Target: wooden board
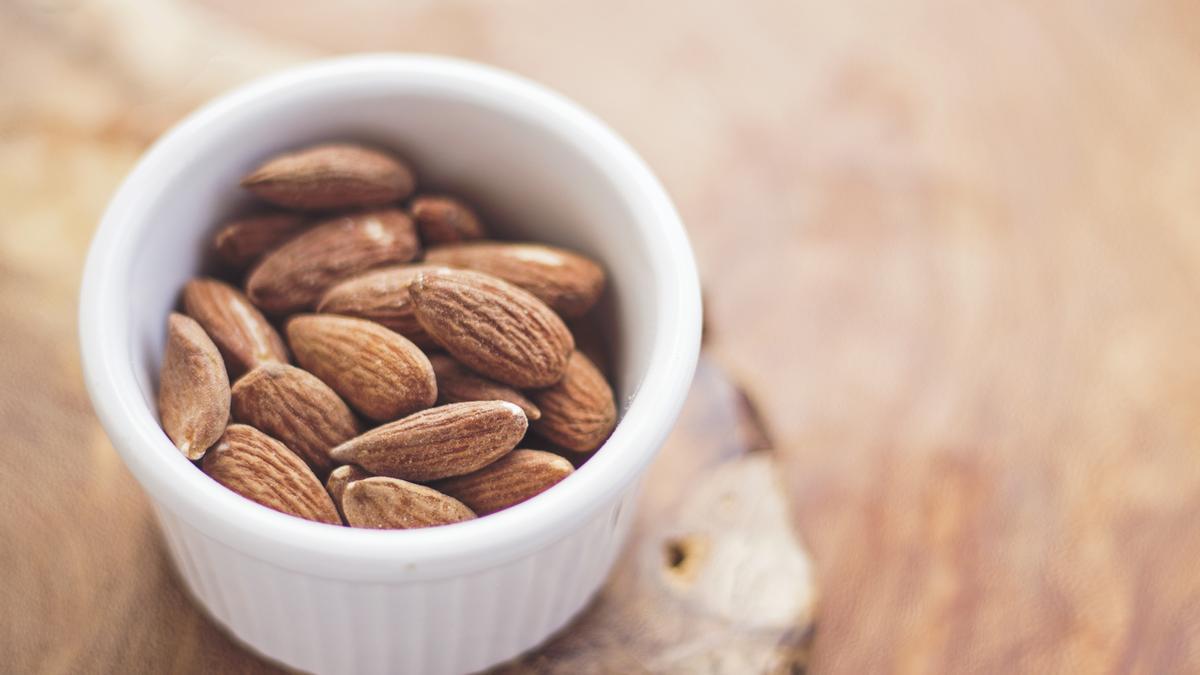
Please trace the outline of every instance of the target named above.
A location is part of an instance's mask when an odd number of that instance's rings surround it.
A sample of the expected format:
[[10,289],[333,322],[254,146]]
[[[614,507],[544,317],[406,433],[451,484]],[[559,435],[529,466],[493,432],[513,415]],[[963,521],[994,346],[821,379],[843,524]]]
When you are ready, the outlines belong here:
[[[791,516],[811,551],[821,601],[809,655],[807,632],[771,630],[782,650],[749,647],[749,660],[656,661],[618,652],[640,599],[654,609],[682,602],[697,622],[713,619],[713,606],[636,582],[637,547],[594,612],[522,668],[738,671],[809,664],[814,671],[1200,671],[1200,315],[1200,6],[1179,0],[1134,3],[942,1],[692,3],[616,1],[345,3],[300,12],[295,2],[210,0],[40,2],[13,0],[0,8],[0,318],[0,419],[6,431],[0,466],[0,660],[18,671],[260,669],[190,607],[165,563],[142,497],[94,423],[81,387],[74,341],[74,300],[87,239],[111,190],[145,145],[189,108],[233,84],[304,58],[349,51],[392,49],[458,54],[514,69],[562,90],[605,117],[643,153],[673,193],[692,235],[707,289],[710,359],[749,390],[770,430]],[[681,424],[673,452],[709,443],[713,431],[694,421]],[[690,642],[682,623],[650,636],[651,649]],[[663,534],[687,553],[686,539],[643,528],[639,541],[661,553]],[[680,515],[658,502],[652,485],[645,514]],[[736,623],[708,627],[737,635]]]

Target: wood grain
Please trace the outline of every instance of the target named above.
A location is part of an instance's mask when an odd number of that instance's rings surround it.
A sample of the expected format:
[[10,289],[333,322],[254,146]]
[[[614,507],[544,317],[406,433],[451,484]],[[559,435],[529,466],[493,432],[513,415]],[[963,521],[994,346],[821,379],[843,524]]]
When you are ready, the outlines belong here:
[[[781,459],[791,514],[813,553],[821,600],[810,665],[817,672],[958,671],[1186,672],[1200,670],[1200,393],[1200,49],[1200,6],[1181,0],[1139,2],[764,1],[741,4],[572,0],[557,3],[339,2],[338,13],[295,11],[295,3],[210,0],[39,2],[16,0],[0,9],[0,193],[0,316],[0,419],[8,432],[0,461],[0,565],[0,661],[20,670],[80,670],[80,663],[173,670],[255,668],[189,606],[164,565],[142,498],[98,430],[82,393],[73,336],[74,297],[87,238],[112,188],[142,148],[181,114],[231,84],[307,57],[350,51],[392,49],[452,53],[508,67],[559,89],[601,114],[644,154],[676,199],[696,247],[708,293],[709,354],[753,392]],[[620,640],[589,639],[587,618],[525,667],[549,670],[588,647],[617,652]],[[594,612],[604,614],[623,601],[606,595]],[[684,667],[636,661],[632,671]],[[52,531],[61,545],[34,545]],[[646,512],[660,505],[651,489]]]

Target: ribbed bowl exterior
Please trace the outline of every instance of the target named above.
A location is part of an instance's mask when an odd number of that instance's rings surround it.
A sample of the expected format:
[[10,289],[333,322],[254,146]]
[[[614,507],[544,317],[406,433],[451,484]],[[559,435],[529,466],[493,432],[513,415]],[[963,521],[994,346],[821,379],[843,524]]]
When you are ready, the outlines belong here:
[[266,562],[205,535],[159,506],[156,511],[170,554],[189,591],[211,617],[252,650],[290,667],[318,674],[401,673],[436,675],[476,672],[509,660],[545,641],[581,611],[604,582],[630,530],[637,492],[634,486],[566,537],[519,559],[472,574],[433,580],[389,584],[352,582],[312,575]]

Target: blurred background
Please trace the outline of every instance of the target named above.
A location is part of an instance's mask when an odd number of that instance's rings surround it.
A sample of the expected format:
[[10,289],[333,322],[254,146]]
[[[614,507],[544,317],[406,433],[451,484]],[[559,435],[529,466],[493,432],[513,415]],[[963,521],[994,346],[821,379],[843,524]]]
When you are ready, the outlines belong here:
[[[707,294],[707,356],[671,452],[680,458],[716,443],[769,451],[792,532],[806,543],[816,587],[797,591],[795,577],[764,577],[756,592],[811,593],[820,600],[788,622],[760,626],[725,616],[725,648],[753,652],[743,661],[724,661],[702,645],[641,661],[614,624],[695,607],[678,598],[630,611],[643,591],[618,585],[569,637],[519,667],[537,671],[647,672],[1096,671],[1179,672],[1200,670],[1200,198],[1200,5],[1182,0],[1111,2],[796,1],[756,2],[467,0],[312,3],[277,0],[4,0],[0,7],[0,523],[0,658],[17,672],[256,670],[268,667],[240,651],[188,603],[163,556],[144,499],[100,430],[83,391],[75,339],[77,290],[87,243],[110,194],[148,143],[201,102],[248,79],[312,58],[361,51],[418,51],[462,56],[510,69],[567,94],[602,117],[642,153],[674,197],[692,238]],[[654,653],[696,637],[681,619],[661,630]],[[739,415],[752,419],[754,442],[724,436]]]

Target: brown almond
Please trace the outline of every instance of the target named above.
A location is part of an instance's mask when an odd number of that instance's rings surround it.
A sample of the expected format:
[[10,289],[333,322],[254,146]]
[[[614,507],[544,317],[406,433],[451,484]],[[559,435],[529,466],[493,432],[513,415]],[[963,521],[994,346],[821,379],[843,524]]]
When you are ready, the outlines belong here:
[[355,409],[372,420],[387,421],[433,405],[437,399],[436,381],[430,362],[423,352],[406,338],[375,323],[361,319],[331,315],[303,315],[292,318],[286,326],[288,340],[299,364],[326,383]]
[[605,288],[605,274],[600,265],[583,255],[564,249],[540,244],[481,241],[438,246],[427,251],[426,258],[428,262],[478,271],[503,279],[533,294],[566,319],[584,315],[597,301]]
[[344,515],[342,507],[344,492],[347,486],[352,482],[374,476],[355,465],[342,465],[331,471],[325,485],[327,490],[340,514]]
[[244,497],[272,509],[305,519],[332,524],[342,524],[332,501],[320,482],[304,462],[279,441],[247,425],[235,424],[228,427],[218,443],[206,455],[202,464],[204,472],[222,485]]
[[518,449],[509,453],[495,462],[473,473],[436,482],[431,486],[439,491],[459,500],[480,516],[491,514],[527,500],[545,491],[575,471],[570,461],[554,453],[528,449]]
[[415,481],[427,481],[470,473],[486,466],[514,448],[524,435],[528,424],[524,414],[516,405],[503,401],[486,401],[450,404],[421,411],[400,420],[375,428],[335,448],[330,454],[335,461],[356,464],[375,474]]
[[616,408],[612,390],[604,377],[590,360],[577,350],[572,355],[562,381],[551,387],[530,393],[531,397],[541,410],[542,416],[533,426],[534,432],[569,451],[585,452],[596,449],[608,438],[616,424]]
[[431,354],[429,358],[435,374],[437,382],[439,404],[475,401],[500,400],[511,402],[521,408],[530,422],[540,418],[541,412],[528,398],[513,388],[486,378],[472,372],[449,356],[442,354]]
[[221,436],[229,417],[230,405],[230,386],[225,366],[217,347],[196,321],[182,314],[171,313],[168,319],[168,328],[159,385],[158,406],[163,429],[179,450],[190,460],[199,459]]
[[346,403],[319,378],[306,371],[287,364],[267,363],[251,371],[237,381],[232,388],[232,409],[234,420],[250,425],[281,441],[304,460],[319,477],[327,474],[334,465],[327,453],[335,446],[357,435],[360,431],[358,422]]
[[412,264],[381,268],[362,273],[338,283],[327,290],[317,306],[317,311],[367,319],[380,324],[406,337],[422,348],[437,346],[416,319],[409,291],[409,284],[421,272],[440,268],[432,265]]
[[435,270],[419,274],[409,287],[418,319],[430,336],[462,363],[474,370],[495,380],[521,389],[550,386],[562,378],[569,355],[574,347],[573,338],[560,317],[535,296],[507,282],[485,274],[462,270]]
[[377,529],[412,529],[452,524],[475,518],[475,514],[459,501],[430,488],[394,478],[372,477],[352,482],[346,487],[343,499],[343,508],[348,524],[353,527]]
[[400,209],[388,208],[351,213],[325,220],[298,234],[281,246],[266,254],[247,277],[247,294],[256,305],[271,314],[283,314],[312,308],[328,288],[337,282],[372,268],[413,260],[420,253],[420,245],[411,219]]
[[480,239],[487,235],[478,215],[469,207],[461,201],[452,197],[440,195],[419,195],[410,202],[409,210],[417,226],[423,241],[428,246]]
[[403,199],[413,192],[416,180],[410,168],[397,158],[381,151],[359,145],[343,143],[328,143],[274,156],[241,180],[241,185],[260,198],[282,207],[308,210],[374,206]]
[[230,377],[234,379],[264,362],[288,362],[288,354],[282,339],[262,314],[243,293],[226,283],[210,278],[196,278],[186,284],[183,293],[184,311],[199,323],[213,340],[223,356]]
[[256,261],[266,252],[280,245],[303,228],[307,221],[303,215],[294,213],[276,212],[249,216],[235,219],[224,224],[214,238],[214,247],[219,258],[228,266],[236,270],[244,269]]

